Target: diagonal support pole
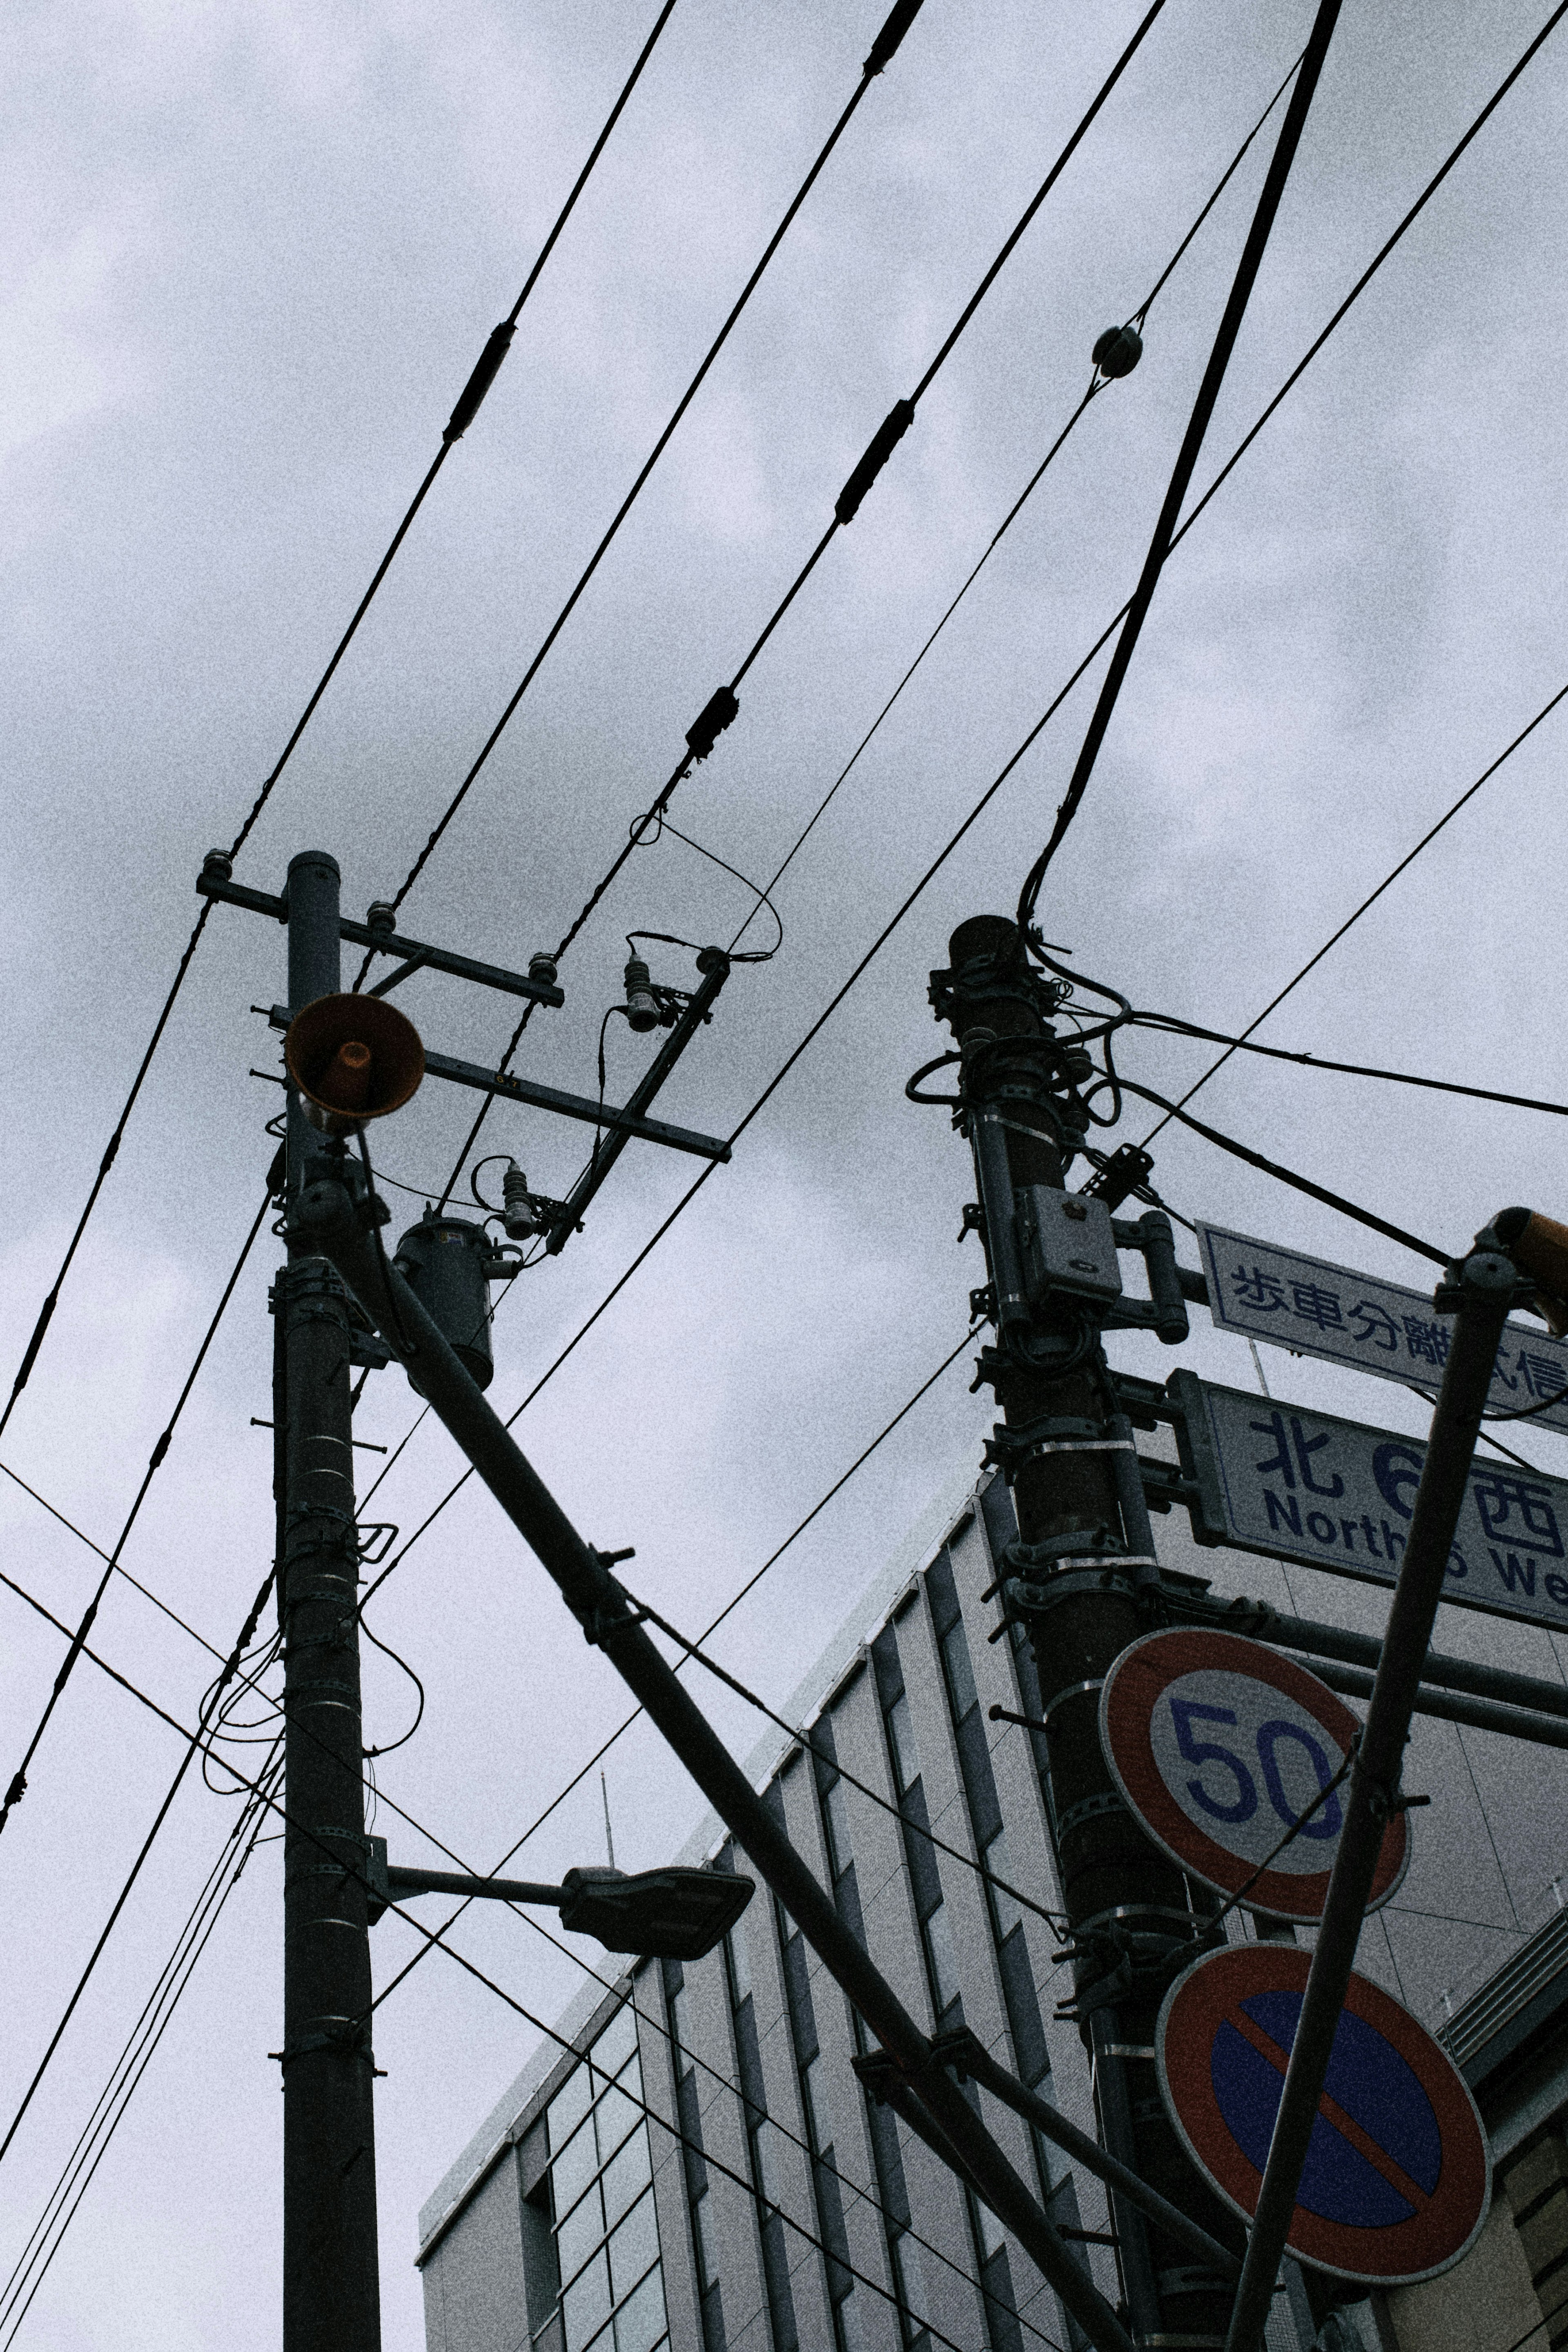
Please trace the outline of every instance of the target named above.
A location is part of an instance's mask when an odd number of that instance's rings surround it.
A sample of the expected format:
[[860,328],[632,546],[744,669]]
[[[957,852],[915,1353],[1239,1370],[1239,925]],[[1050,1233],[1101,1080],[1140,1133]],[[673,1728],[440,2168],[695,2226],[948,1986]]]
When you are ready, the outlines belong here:
[[[405,1365],[416,1361],[422,1392],[525,1540],[531,1546],[592,1643],[602,1649],[905,2079],[918,2085],[923,2106],[995,2216],[1013,2234],[1098,2352],[1134,2352],[1133,2340],[957,2085],[932,2059],[931,2043],[863,1948],[660,1653],[603,1558],[580,1536],[408,1286],[389,1265],[363,1220],[361,1207],[339,1180],[313,1183],[300,1198],[293,1215],[300,1240],[328,1258]],[[385,1213],[380,1202],[363,1202],[363,1218]]]
[[1386,1823],[1398,1799],[1403,1756],[1503,1328],[1519,1287],[1515,1268],[1488,1233],[1457,1269],[1458,1281],[1439,1287],[1439,1301],[1457,1306],[1457,1328],[1436,1408],[1405,1556],[1391,1608],[1367,1721],[1350,1783],[1342,1831],[1276,2119],[1225,2352],[1258,2352],[1286,2242]]

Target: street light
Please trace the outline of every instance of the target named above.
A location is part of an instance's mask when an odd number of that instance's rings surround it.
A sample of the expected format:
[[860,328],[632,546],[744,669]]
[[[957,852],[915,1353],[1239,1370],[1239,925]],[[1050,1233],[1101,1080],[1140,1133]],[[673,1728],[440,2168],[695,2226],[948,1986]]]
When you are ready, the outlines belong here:
[[754,1892],[754,1881],[735,1874],[672,1865],[632,1874],[604,1867],[574,1868],[556,1885],[407,1868],[388,1864],[385,1839],[369,1839],[370,1922],[373,1926],[392,1902],[430,1892],[555,1907],[567,1932],[593,1935],[612,1952],[693,1962],[711,1951],[739,1919]]

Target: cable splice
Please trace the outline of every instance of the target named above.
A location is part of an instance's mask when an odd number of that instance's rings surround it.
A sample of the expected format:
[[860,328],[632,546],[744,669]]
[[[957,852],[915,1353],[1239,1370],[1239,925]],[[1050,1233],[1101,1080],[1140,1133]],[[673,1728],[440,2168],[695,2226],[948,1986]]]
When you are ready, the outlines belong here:
[[507,355],[517,331],[517,320],[513,317],[495,326],[452,412],[442,436],[444,448],[460,439],[475,420],[486,396]]
[[900,399],[880,425],[838,495],[834,510],[837,521],[843,528],[853,520],[864,499],[914,419],[915,404],[909,399]]

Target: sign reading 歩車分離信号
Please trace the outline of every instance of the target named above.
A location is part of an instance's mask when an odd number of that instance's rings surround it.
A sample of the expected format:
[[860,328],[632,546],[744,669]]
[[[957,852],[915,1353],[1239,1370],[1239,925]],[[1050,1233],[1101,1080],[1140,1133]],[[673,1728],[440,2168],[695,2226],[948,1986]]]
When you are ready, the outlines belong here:
[[[1358,1580],[1393,1586],[1405,1549],[1426,1449],[1426,1442],[1210,1383],[1181,1370],[1167,1384],[1184,1422],[1184,1465],[1190,1480],[1186,1499],[1196,1539],[1304,1563]],[[1442,1591],[1446,1601],[1568,1631],[1568,1483],[1500,1462],[1473,1461]]]
[[[1454,1318],[1437,1315],[1429,1292],[1416,1290],[1199,1222],[1196,1230],[1215,1327],[1411,1386],[1437,1389],[1451,1341]],[[1489,1411],[1517,1413],[1568,1388],[1568,1342],[1512,1319],[1506,1325],[1489,1397]],[[1568,1431],[1568,1396],[1529,1417],[1540,1427]]]

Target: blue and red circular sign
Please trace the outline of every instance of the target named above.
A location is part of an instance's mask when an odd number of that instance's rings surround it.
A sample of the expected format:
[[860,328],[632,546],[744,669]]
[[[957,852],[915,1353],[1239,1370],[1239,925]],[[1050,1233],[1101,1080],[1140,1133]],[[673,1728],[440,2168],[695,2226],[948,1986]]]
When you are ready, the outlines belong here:
[[[1228,1896],[1241,1894],[1253,1910],[1295,1922],[1321,1919],[1343,1822],[1346,1782],[1331,1789],[1361,1725],[1342,1699],[1307,1668],[1266,1645],[1220,1630],[1173,1628],[1142,1636],[1118,1656],[1100,1693],[1100,1735],[1106,1760],[1125,1801],[1149,1834],[1184,1871]],[[1387,1825],[1368,1907],[1386,1902],[1404,1876],[1410,1851],[1406,1816],[1401,1811]]]
[[[1404,2007],[1366,1978],[1352,1973],[1286,2242],[1292,2253],[1347,2280],[1386,2285],[1410,2283],[1443,2272],[1461,2257],[1482,2228],[1489,2202],[1489,2160],[1484,2131],[1470,2092],[1445,2052]],[[1253,2218],[1311,1959],[1294,1947],[1263,1944],[1230,1948],[1202,1958],[1178,1979],[1165,1998],[1155,2032],[1161,2090],[1176,2128],[1203,2173],[1245,2220]]]

